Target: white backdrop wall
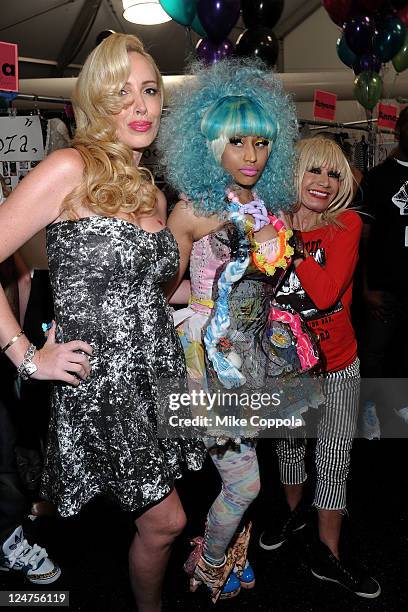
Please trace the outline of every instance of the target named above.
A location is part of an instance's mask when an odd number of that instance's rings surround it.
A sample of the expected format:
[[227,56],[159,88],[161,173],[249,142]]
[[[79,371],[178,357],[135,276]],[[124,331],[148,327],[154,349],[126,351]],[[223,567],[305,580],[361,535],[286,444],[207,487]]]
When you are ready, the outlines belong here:
[[315,72],[339,70],[343,70],[345,67],[339,59],[336,52],[336,41],[339,35],[339,28],[332,22],[324,8],[320,8],[284,38],[284,52],[283,63],[285,72]]

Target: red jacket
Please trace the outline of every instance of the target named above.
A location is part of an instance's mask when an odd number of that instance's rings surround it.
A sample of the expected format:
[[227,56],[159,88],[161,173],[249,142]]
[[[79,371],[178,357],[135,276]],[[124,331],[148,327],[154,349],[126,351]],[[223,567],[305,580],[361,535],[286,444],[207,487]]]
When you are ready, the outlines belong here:
[[341,213],[337,219],[343,226],[339,227],[332,224],[306,232],[300,232],[307,251],[311,256],[306,258],[287,279],[277,296],[279,302],[288,303],[296,310],[302,313],[309,327],[318,341],[322,358],[323,371],[335,371],[343,369],[352,363],[357,355],[357,345],[354,331],[352,326],[350,309],[352,300],[353,277],[358,258],[359,243],[362,227],[362,221],[356,212],[349,210]]

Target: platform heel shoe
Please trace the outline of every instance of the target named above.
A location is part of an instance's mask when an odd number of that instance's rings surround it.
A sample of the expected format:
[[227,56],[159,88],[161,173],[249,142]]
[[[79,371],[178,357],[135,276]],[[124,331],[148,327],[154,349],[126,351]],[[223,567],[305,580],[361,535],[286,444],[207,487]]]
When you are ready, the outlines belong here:
[[194,547],[183,568],[190,577],[190,592],[195,592],[200,585],[204,584],[210,592],[212,602],[215,603],[220,599],[227,599],[235,597],[240,592],[241,586],[241,582],[233,572],[235,561],[235,557],[233,556],[232,549],[228,549],[223,565],[216,566],[208,562],[203,555],[203,549],[204,539],[201,537],[197,537],[191,543]]
[[232,552],[235,559],[234,573],[239,580],[242,588],[247,589],[252,589],[255,585],[255,575],[253,569],[247,559],[248,548],[252,526],[251,521],[248,524],[236,538],[232,548]]

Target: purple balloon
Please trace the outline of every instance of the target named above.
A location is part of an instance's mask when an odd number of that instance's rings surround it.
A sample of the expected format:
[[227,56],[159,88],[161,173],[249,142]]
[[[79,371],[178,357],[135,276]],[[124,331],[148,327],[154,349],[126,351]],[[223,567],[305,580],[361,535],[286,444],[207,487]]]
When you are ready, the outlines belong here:
[[240,11],[240,0],[198,0],[197,9],[197,13],[201,23],[208,36],[208,39],[217,43],[221,43],[228,35],[238,19]]
[[196,48],[197,58],[207,64],[213,64],[222,59],[232,56],[235,48],[232,42],[228,38],[219,43],[215,43],[206,38],[204,38],[197,43]]
[[381,68],[381,61],[374,53],[370,53],[359,57],[356,60],[353,64],[353,69],[355,74],[357,75],[365,71],[369,71],[378,73]]
[[373,39],[375,27],[374,26],[374,22],[372,18],[368,16],[357,16],[347,21],[344,27],[344,34],[348,47],[357,55],[363,55],[372,52]]

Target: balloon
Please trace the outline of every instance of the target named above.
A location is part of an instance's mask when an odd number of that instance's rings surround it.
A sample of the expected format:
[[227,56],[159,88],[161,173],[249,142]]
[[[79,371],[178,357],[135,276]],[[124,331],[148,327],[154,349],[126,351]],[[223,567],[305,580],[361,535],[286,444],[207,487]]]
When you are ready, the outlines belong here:
[[333,22],[342,27],[349,17],[351,17],[352,7],[352,0],[322,0],[322,4],[328,13]]
[[104,39],[108,37],[112,34],[116,32],[115,31],[108,29],[109,30],[104,30],[99,33],[96,38],[95,42],[95,46],[98,46]]
[[398,16],[401,21],[408,27],[408,3],[407,6],[404,8],[398,11]]
[[404,42],[407,28],[396,16],[392,16],[385,19],[377,25],[377,30],[374,36],[373,45],[374,52],[375,52],[382,62],[387,62],[395,56],[401,48]]
[[197,9],[197,14],[204,29],[207,33],[208,38],[214,42],[221,42],[226,38],[237,21],[240,11],[240,0],[198,0]]
[[340,60],[347,66],[351,68],[357,59],[357,55],[349,48],[345,40],[344,34],[338,38],[336,44],[337,50],[337,54]]
[[352,51],[358,55],[361,55],[372,51],[372,40],[374,33],[374,24],[373,19],[368,16],[357,16],[348,20],[344,27],[344,33],[347,44]]
[[359,5],[360,3],[361,7],[367,14],[371,14],[375,12],[380,9],[382,5],[386,4],[385,0],[359,0]]
[[392,63],[394,67],[397,72],[402,72],[408,68],[408,32],[407,32],[404,43],[399,51],[392,59]]
[[234,47],[233,43],[226,39],[220,43],[215,43],[205,38],[197,42],[196,48],[197,58],[207,64],[213,64],[220,60],[228,57],[232,55],[234,51]]
[[279,46],[278,41],[273,31],[268,28],[260,27],[247,29],[240,35],[236,43],[236,54],[239,56],[256,56],[260,58],[271,67],[275,65],[279,52]]
[[408,4],[408,1],[406,0],[391,0],[391,4],[396,10],[400,10],[405,8]]
[[353,64],[353,70],[356,75],[360,74],[361,72],[365,72],[369,71],[378,73],[381,68],[381,62],[377,56],[373,52],[356,58],[356,60]]
[[284,0],[241,0],[242,12],[243,20],[246,28],[250,28],[258,26],[262,26],[272,28],[276,25],[280,18],[283,10]]
[[354,96],[362,106],[368,110],[372,110],[380,99],[382,92],[382,78],[375,72],[366,71],[360,73],[356,78],[354,82]]
[[191,24],[191,28],[200,36],[203,38],[207,38],[207,33],[204,29],[197,14],[196,14]]
[[164,10],[172,19],[180,24],[185,26],[189,26],[192,22],[195,16],[196,12],[197,4],[197,0],[159,0],[160,4]]

